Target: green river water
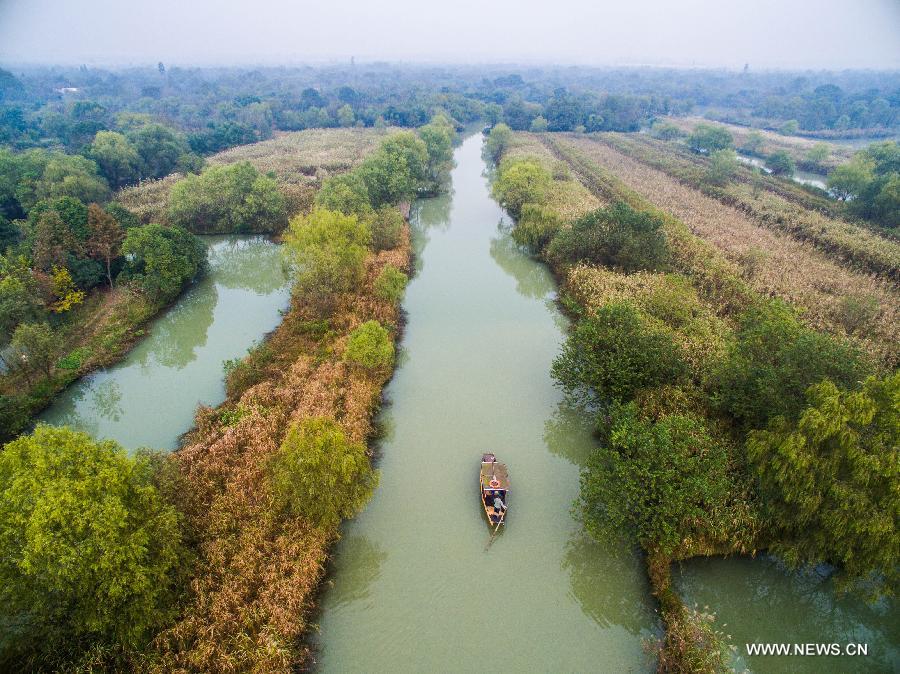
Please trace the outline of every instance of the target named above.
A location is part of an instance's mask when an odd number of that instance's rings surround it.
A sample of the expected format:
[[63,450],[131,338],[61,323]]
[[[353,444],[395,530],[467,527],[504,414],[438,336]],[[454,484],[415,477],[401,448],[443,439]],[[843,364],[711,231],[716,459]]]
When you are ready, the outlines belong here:
[[128,449],[147,447],[170,450],[177,448],[179,436],[191,428],[197,404],[216,405],[224,401],[223,361],[244,356],[249,347],[278,325],[289,298],[289,289],[277,246],[263,237],[253,236],[234,237],[207,236],[209,272],[149,327],[148,334],[120,363],[87,376],[69,388],[41,415],[40,420],[55,425],[66,424],[100,438],[114,439]]

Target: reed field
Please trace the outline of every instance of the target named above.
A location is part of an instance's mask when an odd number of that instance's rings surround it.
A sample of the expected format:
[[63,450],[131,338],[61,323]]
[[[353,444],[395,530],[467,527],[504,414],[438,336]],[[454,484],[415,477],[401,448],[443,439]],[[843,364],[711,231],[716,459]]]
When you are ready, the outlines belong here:
[[722,185],[711,184],[707,178],[709,160],[658,140],[619,134],[596,134],[593,138],[646,165],[660,170],[679,181],[751,216],[761,225],[770,229],[787,233],[799,240],[810,242],[834,259],[855,270],[874,273],[900,284],[900,242],[893,233],[834,217],[833,203],[823,197],[814,197],[795,183],[766,175],[759,183],[754,183],[753,174],[760,175],[747,167],[740,167],[733,179]]
[[[892,283],[872,275],[850,271],[831,259],[811,244],[763,227],[750,216],[688,187],[661,171],[644,165],[596,140],[578,135],[568,135],[553,140],[562,150],[575,153],[587,163],[599,169],[593,188],[604,192],[608,198],[623,198],[622,190],[613,183],[620,181],[622,187],[685,225],[693,235],[711,247],[711,251],[678,233],[675,223],[667,222],[668,232],[677,256],[721,296],[730,295],[740,304],[744,285],[763,296],[782,298],[800,311],[801,318],[809,327],[852,338],[885,367],[895,367],[900,357],[896,336],[900,327],[900,294]],[[729,270],[737,272],[737,279]]]

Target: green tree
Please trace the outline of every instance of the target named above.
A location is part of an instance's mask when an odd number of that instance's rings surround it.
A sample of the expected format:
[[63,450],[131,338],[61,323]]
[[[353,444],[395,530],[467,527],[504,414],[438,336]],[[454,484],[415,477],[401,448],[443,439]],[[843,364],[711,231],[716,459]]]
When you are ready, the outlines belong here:
[[512,233],[512,237],[518,244],[526,247],[536,253],[540,253],[563,226],[563,221],[556,210],[539,204],[525,204],[522,208],[521,214]]
[[820,165],[829,159],[831,152],[829,145],[825,143],[816,143],[806,152],[806,160],[815,165]]
[[47,209],[38,219],[35,229],[33,249],[32,253],[35,269],[47,272],[54,266],[66,266],[69,255],[78,255],[82,253],[82,248],[78,240],[55,209]]
[[668,141],[677,139],[685,135],[677,126],[670,122],[658,120],[652,124],[650,132],[652,136],[658,139]]
[[420,137],[425,144],[428,158],[428,176],[433,188],[446,177],[453,160],[453,141],[455,134],[453,126],[446,116],[439,114],[432,118],[429,124],[420,127],[418,131]]
[[169,218],[172,223],[190,231],[202,233],[272,232],[281,230],[286,223],[286,210],[285,203],[275,180],[259,173],[248,161],[222,166],[212,166],[199,175],[189,175],[176,183],[172,188],[169,200]]
[[428,176],[428,155],[425,143],[411,132],[400,132],[387,137],[380,148],[363,162],[358,169],[365,183],[373,207],[398,203],[412,200],[424,186]]
[[306,518],[315,526],[330,529],[335,529],[342,519],[352,516],[364,507],[378,483],[378,474],[372,468],[364,445],[350,440],[334,420],[319,417],[306,419],[295,424],[291,427],[270,465],[271,486],[276,501],[284,510]]
[[778,415],[794,418],[804,406],[806,388],[827,378],[844,387],[852,387],[869,373],[869,368],[858,350],[845,342],[809,329],[800,324],[792,310],[779,300],[748,309],[739,316],[735,340],[729,348],[726,358],[714,368],[710,383],[714,405],[749,428],[764,428],[769,420]]
[[485,149],[487,153],[494,162],[499,162],[503,155],[510,145],[512,141],[512,131],[509,126],[503,123],[499,123],[494,125],[489,134],[485,143]]
[[377,251],[396,248],[401,242],[402,231],[405,221],[398,208],[391,206],[383,206],[375,212],[370,220],[372,247]]
[[315,203],[317,207],[350,215],[355,214],[361,217],[367,216],[372,211],[367,185],[359,172],[352,171],[347,173],[331,176],[325,179],[315,198]]
[[182,135],[170,128],[157,123],[146,123],[136,127],[127,133],[127,138],[136,150],[141,159],[141,175],[145,178],[161,178],[173,172],[176,168],[182,156],[190,154],[190,148],[186,140]]
[[783,135],[796,135],[800,129],[799,122],[793,119],[785,122],[778,131]]
[[393,304],[397,303],[402,299],[408,280],[407,275],[392,265],[386,265],[375,280],[374,288],[377,296]]
[[530,131],[534,133],[541,133],[547,131],[548,127],[548,123],[547,119],[540,115],[531,121],[530,127]]
[[763,147],[765,144],[765,139],[759,131],[754,130],[748,133],[742,146],[742,150],[752,155],[757,155],[761,152]]
[[12,335],[11,345],[15,360],[23,368],[30,378],[31,373],[37,371],[49,377],[56,359],[59,348],[59,338],[47,323],[20,323]]
[[535,160],[531,159],[521,159],[511,160],[507,159],[501,162],[492,190],[493,196],[514,218],[518,219],[525,204],[532,203],[540,203],[545,200],[552,182],[552,175]]
[[828,187],[839,199],[846,200],[854,198],[862,194],[865,189],[875,179],[875,162],[860,154],[856,154],[850,162],[837,166],[828,176]]
[[26,204],[29,208],[36,200],[63,197],[71,197],[85,203],[107,201],[110,191],[105,179],[98,174],[97,165],[87,158],[75,155],[67,155],[56,153],[47,161],[41,176],[34,184],[34,200]]
[[709,154],[717,150],[730,149],[733,145],[733,137],[725,127],[704,123],[700,123],[695,126],[693,133],[688,137],[688,144],[690,148],[696,152]]
[[708,182],[714,185],[724,185],[732,178],[737,171],[738,167],[738,163],[736,155],[734,151],[730,149],[712,151],[706,174],[706,178]]
[[653,214],[636,210],[623,202],[616,202],[611,206],[590,212],[575,221],[571,228],[560,230],[547,249],[548,256],[561,261],[573,263],[583,261],[616,268],[626,273],[642,270],[656,270],[665,268],[669,258],[669,249],[661,218]]
[[594,450],[582,475],[578,509],[588,531],[600,541],[620,540],[624,536],[639,543],[645,549],[670,555],[685,545],[701,547],[747,534],[736,530],[735,524],[749,522],[747,505],[740,503],[740,493],[731,476],[729,452],[724,442],[713,435],[703,420],[681,415],[665,416],[656,421],[641,419],[635,403],[614,406],[608,421],[601,447]]
[[94,442],[88,435],[67,429],[39,425],[34,432],[8,443],[0,454],[0,594],[3,614],[17,624],[13,639],[1,642],[14,653],[0,653],[0,658],[41,654],[54,656],[99,642],[127,647],[139,646],[173,614],[173,577],[181,557],[179,524],[176,512],[159,497],[146,461],[131,458],[113,441]]
[[796,167],[793,159],[785,150],[779,150],[769,155],[766,159],[766,167],[775,175],[781,175],[789,177],[793,175]]
[[591,314],[579,320],[552,367],[553,376],[569,395],[583,402],[607,403],[611,400],[630,400],[639,389],[664,384],[674,384],[688,371],[680,348],[675,342],[670,331],[646,318],[632,304],[625,302],[610,302]]
[[336,293],[349,291],[362,281],[365,271],[365,260],[371,233],[368,225],[356,216],[317,208],[307,215],[299,215],[292,219],[285,237],[285,251],[294,273],[298,291],[316,296],[321,301]]
[[807,391],[808,406],[796,421],[782,415],[773,419],[767,430],[751,432],[747,442],[747,456],[757,473],[765,512],[778,535],[772,549],[793,564],[815,564],[826,560],[841,565],[846,582],[873,578],[880,582],[882,591],[892,592],[900,580],[899,549],[900,493],[896,487],[900,481],[900,372],[882,379],[868,378],[859,391],[845,391],[826,379]]
[[105,262],[107,278],[110,288],[114,287],[111,269],[112,261],[121,255],[121,245],[124,240],[125,232],[113,216],[107,213],[97,204],[89,205],[88,224],[90,234],[87,243],[87,248],[89,253]]
[[97,163],[101,172],[112,187],[116,189],[140,179],[141,158],[137,151],[124,135],[114,131],[98,131],[88,151],[89,156]]
[[39,298],[37,284],[24,257],[0,256],[0,350],[8,344],[17,325],[25,321],[33,321],[44,317],[43,304]]
[[348,339],[344,359],[368,369],[378,369],[388,367],[393,362],[394,354],[394,345],[387,330],[377,321],[371,320],[362,324],[352,331]]
[[200,239],[179,227],[168,227],[155,224],[150,224],[128,230],[121,250],[128,260],[123,271],[124,277],[131,280],[157,304],[166,304],[172,301],[184,288],[206,269],[207,249]]
[[346,104],[337,109],[337,119],[340,126],[347,127],[353,126],[355,119],[355,115],[351,106]]

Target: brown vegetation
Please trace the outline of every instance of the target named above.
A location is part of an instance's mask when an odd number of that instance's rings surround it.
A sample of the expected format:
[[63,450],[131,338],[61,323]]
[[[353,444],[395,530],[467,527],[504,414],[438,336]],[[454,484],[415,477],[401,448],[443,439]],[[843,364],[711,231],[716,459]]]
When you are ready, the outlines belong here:
[[157,638],[161,671],[280,672],[297,668],[307,655],[300,641],[307,629],[313,596],[324,571],[328,547],[339,536],[336,527],[313,527],[302,518],[275,511],[265,469],[292,422],[313,416],[335,419],[352,441],[365,442],[372,433],[371,421],[389,372],[352,367],[341,358],[348,333],[366,321],[374,319],[387,326],[398,326],[399,309],[394,303],[378,299],[372,285],[386,265],[408,270],[410,253],[409,232],[405,226],[399,247],[368,255],[365,284],[339,298],[326,323],[304,297],[295,296],[284,321],[272,336],[229,375],[229,399],[217,409],[200,409],[196,428],[174,456],[186,485],[181,496],[198,557],[198,567],[181,620]]

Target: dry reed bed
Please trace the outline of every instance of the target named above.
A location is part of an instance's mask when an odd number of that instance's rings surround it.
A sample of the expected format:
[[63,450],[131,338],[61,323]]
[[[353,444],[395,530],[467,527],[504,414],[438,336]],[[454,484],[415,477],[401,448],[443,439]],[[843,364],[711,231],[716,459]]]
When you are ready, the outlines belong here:
[[829,147],[830,157],[822,163],[822,167],[829,171],[850,159],[855,151],[852,147],[834,142],[804,138],[795,136],[786,136],[773,132],[704,119],[699,117],[668,117],[664,120],[672,123],[684,132],[690,134],[698,123],[712,124],[724,127],[732,134],[737,148],[745,144],[750,133],[755,131],[762,136],[764,142],[757,154],[767,155],[777,151],[785,151],[796,161],[801,163],[805,161],[807,153],[816,145],[823,143]]
[[[310,654],[302,644],[317,587],[322,578],[329,546],[338,537],[338,530],[312,527],[300,517],[276,515],[265,475],[267,460],[277,449],[291,423],[313,415],[334,418],[354,441],[366,442],[372,434],[371,422],[390,372],[366,372],[342,361],[345,337],[362,322],[373,319],[395,327],[399,319],[399,307],[375,298],[371,284],[386,264],[409,269],[410,243],[407,227],[400,247],[369,256],[366,282],[355,293],[341,298],[330,318],[330,331],[323,337],[313,337],[303,328],[319,316],[300,297],[294,297],[286,318],[265,343],[272,357],[259,381],[216,409],[198,410],[196,429],[189,435],[183,448],[173,455],[184,482],[182,506],[187,517],[186,529],[195,538],[199,572],[190,582],[190,593],[179,621],[156,638],[159,671],[272,672],[293,671],[304,664]],[[240,412],[236,422],[224,422],[223,412]]]
[[852,268],[881,275],[896,283],[900,282],[900,241],[880,235],[865,227],[826,215],[773,190],[771,183],[778,181],[771,178],[764,183],[767,189],[755,189],[747,180],[731,182],[724,186],[708,185],[705,176],[708,160],[700,157],[688,157],[667,144],[650,139],[627,137],[621,134],[604,134],[591,136],[639,162],[660,170],[683,183],[742,211],[756,219],[758,223],[768,228],[785,232],[798,239],[811,242],[818,248]]
[[[745,295],[744,284],[762,296],[780,297],[801,310],[801,320],[815,329],[846,336],[845,315],[848,298],[874,304],[872,315],[851,337],[886,367],[896,367],[900,354],[897,336],[900,325],[900,295],[892,285],[882,279],[848,271],[829,259],[811,245],[764,228],[747,215],[683,185],[663,172],[644,165],[601,143],[584,137],[567,135],[547,142],[558,144],[562,151],[574,152],[602,171],[611,173],[629,190],[683,222],[692,233],[724,256],[724,265],[715,255],[681,236],[673,222],[667,223],[678,256],[692,273],[701,277],[701,284],[727,302],[738,306],[751,300]],[[609,198],[618,198],[616,187],[599,177],[595,189],[604,190]],[[734,278],[728,267],[739,273],[741,278]]]
[[[271,139],[228,149],[207,158],[208,165],[225,165],[247,160],[262,173],[273,173],[288,203],[288,210],[293,213],[307,206],[317,185],[330,174],[350,170],[377,149],[382,139],[396,129],[353,128],[343,129],[312,129],[296,132],[279,132]],[[143,224],[152,222],[164,224],[168,223],[169,192],[183,174],[175,173],[161,179],[144,181],[138,185],[122,188],[115,197],[137,215]]]

